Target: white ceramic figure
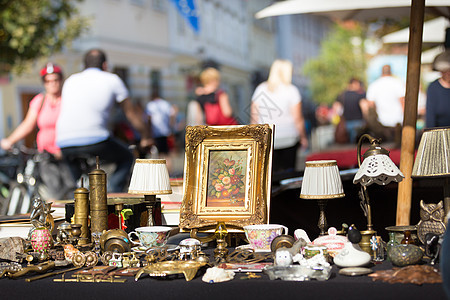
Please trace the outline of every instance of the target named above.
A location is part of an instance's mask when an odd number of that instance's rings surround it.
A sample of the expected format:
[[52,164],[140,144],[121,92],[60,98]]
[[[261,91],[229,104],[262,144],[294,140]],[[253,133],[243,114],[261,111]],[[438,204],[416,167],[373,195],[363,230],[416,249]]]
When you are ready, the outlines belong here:
[[294,262],[293,258],[302,252],[302,248],[307,245],[306,241],[302,238],[300,238],[294,242],[293,246],[289,248],[283,247],[280,248],[276,250],[275,255],[275,264],[281,266],[286,266],[290,265]]
[[303,266],[307,266],[311,268],[324,267],[329,267],[330,265],[327,261],[327,260],[323,254],[318,254],[308,259],[304,258],[299,259],[299,264]]
[[339,267],[359,267],[367,265],[371,260],[371,256],[360,248],[359,244],[347,242],[344,247],[334,258],[334,263]]
[[293,257],[289,250],[288,249],[283,247],[284,248],[277,249],[276,253],[275,254],[275,265],[282,266],[288,266],[292,264],[293,262]]
[[296,229],[294,232],[294,236],[297,241],[298,239],[303,238],[308,244],[312,242],[311,241],[307,234],[305,230],[301,229]]

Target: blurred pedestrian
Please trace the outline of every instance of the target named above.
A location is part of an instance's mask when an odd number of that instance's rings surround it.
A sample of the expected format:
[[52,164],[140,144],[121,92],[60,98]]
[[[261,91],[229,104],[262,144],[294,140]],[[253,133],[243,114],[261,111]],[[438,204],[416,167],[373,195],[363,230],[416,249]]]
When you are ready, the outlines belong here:
[[366,97],[369,102],[375,109],[378,120],[385,129],[385,139],[396,142],[396,144],[400,145],[401,127],[403,120],[404,99],[406,90],[405,85],[400,79],[393,76],[392,74],[390,65],[384,65],[382,68],[382,72],[381,77],[371,83],[368,87]]
[[220,88],[220,73],[216,68],[209,67],[201,72],[200,77],[201,87],[196,88],[197,101],[202,109],[204,116],[206,125],[236,125],[238,124],[236,120],[233,116],[233,110],[229,100],[228,94]]
[[434,70],[441,72],[441,77],[431,83],[428,87],[427,91],[426,114],[426,128],[436,127],[450,126],[450,49],[448,49],[443,53],[439,54],[434,60],[433,65]]
[[87,156],[99,156],[102,163],[113,163],[116,167],[114,172],[108,175],[108,192],[125,192],[134,158],[127,145],[112,136],[108,128],[110,112],[114,102],[118,102],[124,111],[127,118],[133,126],[141,135],[140,143],[141,147],[147,147],[153,144],[149,128],[144,123],[141,116],[137,111],[129,98],[128,90],[122,80],[115,74],[107,72],[107,60],[106,55],[101,49],[91,49],[85,55],[84,60],[85,68],[82,72],[71,75],[66,81],[63,87],[61,111],[57,124],[57,143],[61,148],[64,157],[68,163],[75,179],[80,177],[83,170],[79,161]]
[[173,130],[175,126],[176,111],[174,106],[166,100],[162,99],[157,91],[152,91],[151,100],[146,104],[145,111],[150,118],[153,138],[160,158],[166,159],[167,168],[171,171],[171,162],[169,153],[173,144],[169,146],[169,138],[173,139]]
[[339,95],[336,101],[333,105],[334,110],[340,112],[340,117],[344,120],[350,143],[354,143],[357,141],[357,137],[360,131],[363,127],[365,123],[361,107],[364,105],[366,94],[362,87],[360,80],[356,78],[351,78],[347,86],[346,90]]
[[6,150],[11,149],[14,144],[28,136],[35,128],[39,129],[36,136],[36,144],[39,152],[45,152],[49,154],[48,158],[40,162],[39,167],[41,177],[45,185],[48,189],[49,199],[61,199],[72,192],[75,186],[67,166],[62,159],[61,149],[56,145],[55,136],[55,127],[60,112],[61,102],[61,91],[63,83],[63,73],[61,67],[50,62],[40,70],[40,76],[43,82],[45,91],[37,95],[30,101],[28,111],[24,119],[14,131],[8,137],[1,140],[1,147]]
[[308,146],[308,142],[302,110],[302,104],[300,92],[292,83],[292,77],[293,67],[291,61],[278,59],[273,62],[271,67],[268,79],[256,87],[252,97],[251,110],[251,123],[256,124],[261,124],[266,123],[275,125],[273,164],[273,171],[281,173],[295,169],[296,164],[297,152],[299,144],[305,150]]

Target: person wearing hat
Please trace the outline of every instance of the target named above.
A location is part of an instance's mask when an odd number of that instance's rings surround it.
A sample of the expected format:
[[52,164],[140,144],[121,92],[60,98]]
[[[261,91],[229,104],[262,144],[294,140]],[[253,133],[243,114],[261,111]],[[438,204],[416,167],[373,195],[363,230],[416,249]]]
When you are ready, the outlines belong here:
[[[66,190],[58,183],[52,184],[49,182],[55,182],[54,178],[48,178],[48,174],[53,177],[67,169],[67,174],[71,175],[61,159],[62,155],[60,148],[56,144],[56,136],[55,132],[56,124],[60,111],[63,80],[63,73],[61,67],[53,63],[49,62],[40,71],[40,76],[43,82],[45,91],[37,95],[30,101],[28,111],[24,119],[14,131],[7,137],[1,140],[0,144],[2,149],[10,150],[14,144],[23,139],[33,131],[36,127],[39,128],[36,138],[36,145],[39,152],[47,152],[54,157],[57,165],[54,169],[58,172],[45,171],[47,163],[42,162],[40,166],[41,175],[44,182],[49,188],[51,198],[56,199],[62,197],[61,192],[66,191],[75,184],[71,181],[71,177],[67,177],[64,182],[67,186]],[[55,185],[52,189],[51,185]]]
[[425,123],[427,128],[434,127],[450,126],[450,49],[448,49],[437,56],[433,63],[433,69],[437,71],[441,72],[441,77],[431,83],[428,87],[427,92],[426,115]]

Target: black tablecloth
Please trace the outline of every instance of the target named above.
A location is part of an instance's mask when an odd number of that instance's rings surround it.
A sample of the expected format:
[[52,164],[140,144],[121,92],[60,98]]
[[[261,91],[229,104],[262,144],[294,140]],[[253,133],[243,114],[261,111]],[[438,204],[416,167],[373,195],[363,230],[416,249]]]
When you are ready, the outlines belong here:
[[[152,278],[144,274],[137,282],[131,277],[124,283],[115,283],[53,282],[54,277],[60,279],[61,275],[27,283],[23,278],[18,279],[0,278],[0,299],[140,299],[225,299],[229,300],[246,299],[367,299],[427,299],[431,300],[446,299],[443,289],[441,284],[424,284],[420,286],[412,284],[393,284],[382,282],[375,282],[368,276],[349,277],[338,274],[339,269],[334,265],[332,271],[332,275],[328,281],[318,281],[314,280],[301,282],[270,280],[266,274],[258,273],[262,278],[242,280],[246,273],[237,273],[234,280],[221,283],[203,283],[201,271],[192,281],[186,281],[183,276],[175,279],[161,278]],[[391,263],[386,261],[371,268],[375,271],[392,268]],[[70,278],[71,273],[67,273],[66,278]]]

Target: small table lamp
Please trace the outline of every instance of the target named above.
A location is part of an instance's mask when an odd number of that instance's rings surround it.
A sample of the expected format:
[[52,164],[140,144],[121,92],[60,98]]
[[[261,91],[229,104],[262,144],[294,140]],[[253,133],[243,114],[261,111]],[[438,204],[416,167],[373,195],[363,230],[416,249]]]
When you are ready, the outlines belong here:
[[162,159],[136,159],[129,187],[129,193],[134,194],[143,194],[145,198],[145,203],[147,204],[148,214],[148,219],[147,226],[162,225],[161,206],[160,199],[156,199],[156,195],[165,194],[171,194],[172,192],[169,175],[166,165],[166,160]]
[[449,212],[450,208],[450,127],[443,127],[441,128],[432,128],[424,131],[418,149],[413,168],[411,177],[416,178],[445,178],[444,191],[444,208],[446,216]]
[[336,160],[321,160],[319,161],[309,161],[305,162],[305,169],[301,189],[300,198],[318,200],[318,203],[320,211],[318,226],[320,230],[320,235],[325,235],[328,228],[325,213],[325,209],[328,199],[341,198],[345,196],[343,189],[342,182],[337,165]]
[[[355,184],[359,183],[361,186],[361,191],[360,195],[361,199],[361,207],[367,219],[367,230],[361,232],[362,238],[360,245],[362,249],[372,255],[373,251],[370,246],[370,238],[377,234],[373,229],[370,200],[366,187],[374,183],[381,185],[386,185],[393,181],[398,182],[403,180],[404,176],[398,168],[388,156],[389,151],[380,146],[381,139],[377,139],[368,134],[364,134],[359,139],[357,147],[357,156],[359,169],[354,178],[353,183]],[[364,160],[361,164],[361,148],[362,142],[366,138],[370,141],[370,148],[363,154]]]

